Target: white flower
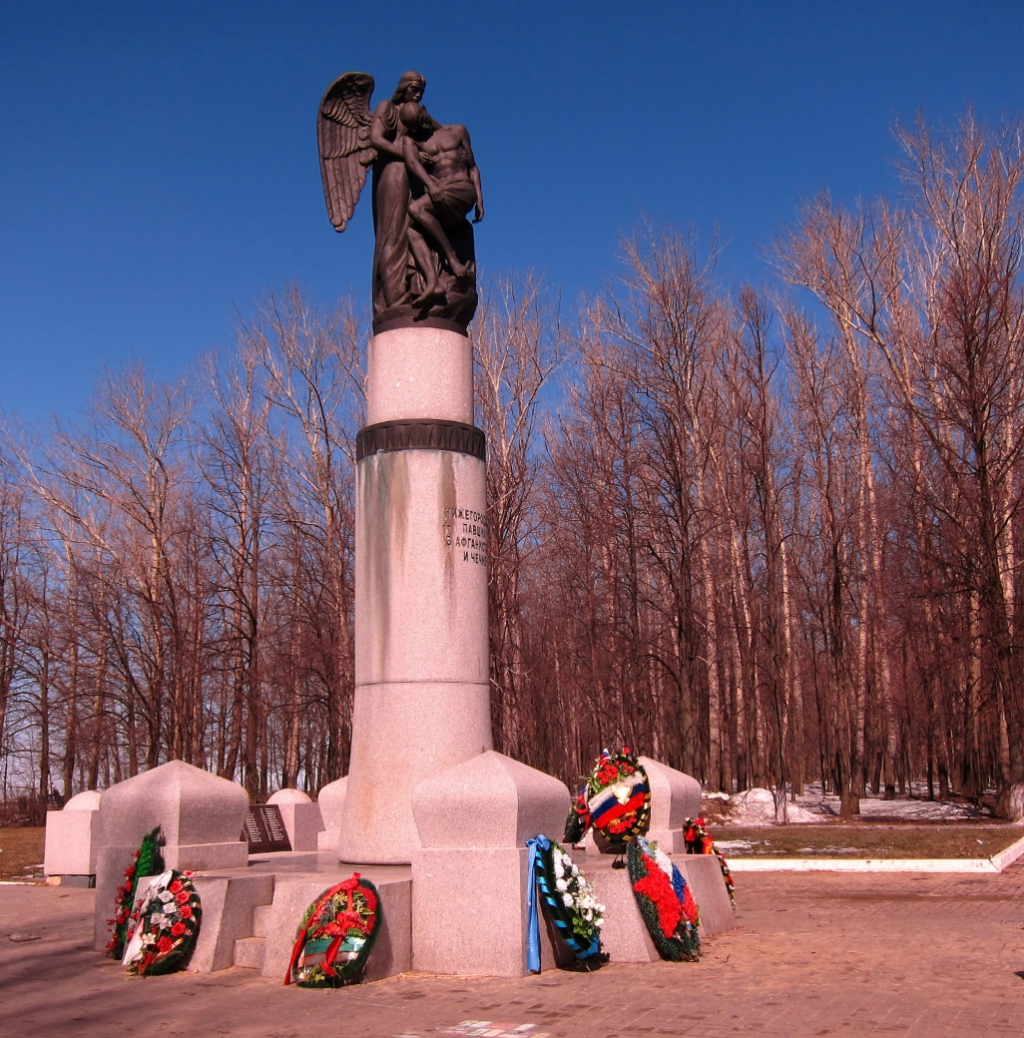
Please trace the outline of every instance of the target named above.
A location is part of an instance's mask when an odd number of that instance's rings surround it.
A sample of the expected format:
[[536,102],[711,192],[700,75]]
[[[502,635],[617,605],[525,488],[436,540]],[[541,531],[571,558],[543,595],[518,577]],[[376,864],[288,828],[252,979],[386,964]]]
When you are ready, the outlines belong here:
[[556,886],[559,891],[565,893],[568,889],[568,885],[565,879],[561,879],[556,880]]
[[157,895],[160,901],[166,903],[174,899],[174,895],[168,890],[163,890]]
[[578,867],[574,864],[571,871],[573,876],[576,877],[579,875],[579,871]]
[[573,907],[573,899],[571,895],[566,892],[563,896],[563,902],[566,907]]

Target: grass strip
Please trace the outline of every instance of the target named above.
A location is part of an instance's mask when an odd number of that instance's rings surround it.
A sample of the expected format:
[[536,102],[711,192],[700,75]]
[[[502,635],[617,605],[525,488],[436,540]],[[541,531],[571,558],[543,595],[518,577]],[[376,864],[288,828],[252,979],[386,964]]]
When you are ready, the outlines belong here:
[[1024,835],[1024,829],[1019,825],[930,823],[870,826],[866,823],[833,821],[828,823],[762,827],[718,826],[713,831],[713,837],[728,858],[771,857],[824,858],[987,859],[1002,851]]

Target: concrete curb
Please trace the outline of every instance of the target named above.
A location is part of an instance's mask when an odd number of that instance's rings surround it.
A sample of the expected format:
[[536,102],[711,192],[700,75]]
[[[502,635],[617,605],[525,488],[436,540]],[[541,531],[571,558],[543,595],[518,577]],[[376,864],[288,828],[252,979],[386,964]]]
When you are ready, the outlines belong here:
[[795,871],[884,872],[966,873],[999,874],[1024,855],[1024,836],[998,854],[987,859],[836,859],[814,858],[727,858],[731,872]]

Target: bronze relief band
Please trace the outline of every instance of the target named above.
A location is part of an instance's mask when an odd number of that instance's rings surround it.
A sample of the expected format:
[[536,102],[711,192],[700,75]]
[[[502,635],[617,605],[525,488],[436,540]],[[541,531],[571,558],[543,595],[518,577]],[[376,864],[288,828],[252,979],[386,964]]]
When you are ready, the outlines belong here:
[[428,420],[400,420],[373,424],[363,428],[356,434],[356,462],[378,453],[414,449],[442,450],[466,454],[486,462],[486,443],[485,434],[475,426],[452,421]]

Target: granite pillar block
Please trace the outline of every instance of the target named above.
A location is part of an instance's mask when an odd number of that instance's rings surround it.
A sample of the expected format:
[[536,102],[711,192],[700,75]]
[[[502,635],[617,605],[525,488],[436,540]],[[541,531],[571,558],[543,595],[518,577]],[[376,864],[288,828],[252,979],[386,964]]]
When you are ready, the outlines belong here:
[[337,852],[340,861],[352,863],[408,864],[419,845],[412,805],[412,791],[422,776],[490,749],[489,685],[432,684],[399,682],[394,684],[356,687],[350,776]]
[[248,860],[248,845],[240,839],[249,799],[243,787],[180,761],[172,761],[113,786],[104,792],[99,805],[101,844],[96,863],[96,945],[102,950],[108,939],[107,919],[114,914],[114,894],[144,835],[159,825],[165,843],[161,849],[165,868],[200,871],[244,867]]
[[341,822],[347,790],[348,780],[347,776],[324,786],[318,793],[317,800],[324,828],[318,834],[318,850],[337,851],[339,841]]
[[[420,782],[412,798],[421,847],[413,855],[413,968],[430,972],[522,977],[526,969],[528,839],[541,834],[559,835],[570,804],[569,791],[561,781],[491,750]],[[553,945],[546,927],[542,927],[542,968],[551,968],[564,952]]]
[[691,776],[647,757],[640,757],[639,761],[647,773],[651,789],[651,815],[647,835],[649,840],[658,842],[661,849],[670,854],[685,854],[685,819],[699,815],[702,794],[699,782]]
[[292,851],[318,851],[318,835],[324,827],[319,806],[305,793],[296,789],[282,789],[268,797],[267,804],[279,807]]
[[44,872],[45,876],[90,876],[96,874],[96,861],[100,842],[99,817],[100,791],[89,790],[80,793],[70,799],[62,811],[47,811],[44,851]]
[[[356,544],[356,686],[404,682],[486,684],[489,680],[489,650],[487,636],[487,600],[485,464],[481,459],[452,451],[423,449],[394,451],[365,458],[357,466],[357,510],[360,521]],[[349,796],[354,778],[350,773]]]

